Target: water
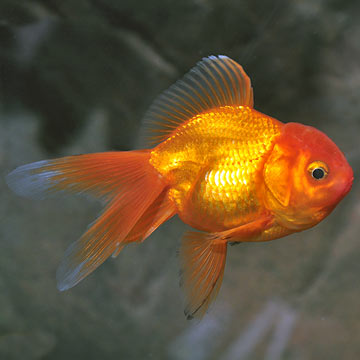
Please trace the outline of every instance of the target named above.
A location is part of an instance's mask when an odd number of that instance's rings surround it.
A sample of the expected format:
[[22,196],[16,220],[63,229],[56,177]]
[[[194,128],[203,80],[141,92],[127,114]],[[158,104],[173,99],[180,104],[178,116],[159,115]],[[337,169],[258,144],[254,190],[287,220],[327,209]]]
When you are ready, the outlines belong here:
[[37,202],[17,197],[9,191],[2,176],[0,212],[0,359],[168,359],[172,360],[257,359],[355,359],[360,357],[359,265],[360,249],[358,240],[360,211],[358,182],[360,157],[360,105],[358,98],[360,83],[358,1],[226,1],[191,0],[179,2],[85,1],[81,2],[21,3],[0,0],[0,171],[2,175],[20,164],[77,153],[138,148],[142,116],[156,95],[171,84],[205,55],[225,54],[242,63],[253,82],[256,108],[285,122],[296,121],[315,126],[329,135],[347,155],[355,173],[353,190],[328,218],[313,229],[266,244],[243,244],[229,249],[224,281],[217,301],[202,322],[187,321],[183,314],[183,303],[179,286],[177,249],[185,226],[175,219],[165,224],[140,246],[129,246],[115,259],[110,259],[88,278],[70,291],[59,293],[55,282],[56,269],[67,246],[79,237],[101,209],[101,205],[90,199],[68,197]]

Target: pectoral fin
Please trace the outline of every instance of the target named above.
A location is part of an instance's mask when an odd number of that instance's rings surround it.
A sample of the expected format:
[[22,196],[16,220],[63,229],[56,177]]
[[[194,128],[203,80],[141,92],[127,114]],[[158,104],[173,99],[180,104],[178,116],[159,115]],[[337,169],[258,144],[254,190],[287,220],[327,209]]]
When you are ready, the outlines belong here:
[[238,242],[242,242],[261,241],[260,235],[261,235],[263,231],[271,227],[274,219],[272,215],[267,215],[269,216],[264,216],[252,222],[221,232],[217,232],[210,235],[213,239],[218,241],[222,240],[225,241]]
[[221,232],[213,233],[189,232],[183,237],[180,254],[182,268],[181,279],[181,283],[184,287],[186,298],[185,314],[189,320],[196,316],[202,317],[205,313],[210,304],[215,298],[220,288],[224,272],[228,242],[255,241],[259,241],[259,237],[263,231],[272,226],[273,220],[273,216],[264,216],[253,222],[231,229]]
[[181,283],[184,287],[187,301],[184,312],[189,320],[196,316],[202,317],[205,313],[209,305],[215,298],[220,288],[224,272],[227,246],[227,241],[218,242],[214,242],[208,233],[192,232],[188,232],[183,239],[180,253],[182,268]]

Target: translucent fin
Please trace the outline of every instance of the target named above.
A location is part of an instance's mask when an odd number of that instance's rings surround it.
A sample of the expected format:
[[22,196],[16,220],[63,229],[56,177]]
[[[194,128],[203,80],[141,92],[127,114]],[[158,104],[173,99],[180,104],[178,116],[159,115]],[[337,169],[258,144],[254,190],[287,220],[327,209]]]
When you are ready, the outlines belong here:
[[153,143],[159,142],[167,138],[175,128],[193,117],[206,111],[224,106],[244,106],[253,107],[253,93],[250,80],[240,65],[231,59],[225,56],[220,55],[204,58],[182,78],[159,96],[155,100],[144,117],[144,121],[147,127]]
[[115,251],[112,255],[113,258],[117,257],[123,248],[127,243],[134,242],[141,242],[151,235],[161,224],[165,222],[173,216],[176,212],[175,206],[169,201],[168,196],[168,190],[169,189],[165,188],[150,206],[146,210],[131,230],[123,241],[122,244],[117,247]]
[[189,320],[195,316],[202,317],[210,304],[215,298],[221,286],[225,266],[227,245],[227,241],[214,241],[211,234],[196,232],[188,232],[183,239],[180,254],[182,266],[181,283],[184,287],[187,301],[184,312]]
[[208,235],[208,238],[217,241],[221,240],[235,242],[245,242],[258,241],[259,235],[264,231],[268,229],[273,225],[274,219],[273,215],[263,215],[257,219],[252,222],[245,224],[241,225],[237,227],[220,232],[213,233]]
[[6,179],[9,187],[16,193],[22,196],[31,198],[42,199],[53,195],[58,192],[85,193],[108,200],[121,190],[126,190],[131,183],[132,179],[143,176],[143,168],[138,165],[138,161],[142,158],[148,161],[149,157],[149,151],[145,150],[138,151],[118,152],[111,152],[97,153],[65,157],[57,159],[41,161],[21,166],[9,173]]
[[7,175],[6,180],[9,187],[17,194],[28,198],[41,199],[51,196],[53,187],[57,184],[54,178],[60,173],[50,167],[50,165],[52,160],[45,160],[43,161],[35,162],[18,167]]
[[[167,184],[155,169],[149,164],[150,150],[141,151],[100,153],[66,157],[59,159],[38,162],[20,167],[11,172],[7,179],[9,186],[18,194],[30,197],[42,198],[58,191],[65,191],[73,193],[89,193],[105,199],[107,204],[103,212],[82,237],[68,248],[64,258],[57,271],[58,290],[66,290],[75,285],[107,259],[110,255],[118,253],[124,245],[124,241],[136,223],[149,226],[141,232],[140,225],[136,226],[136,233],[141,233],[142,240],[154,229],[170,216],[168,207],[162,208],[162,204],[165,200],[165,189]],[[151,221],[138,221],[144,213]],[[152,204],[157,204],[153,207],[154,214],[150,209]],[[158,201],[160,194],[164,194],[160,201]],[[136,238],[132,237],[125,242],[131,241]]]
[[146,210],[156,198],[163,189],[155,187],[152,189],[144,184],[138,184],[131,189],[117,197],[106,207],[103,213],[79,240],[72,244],[67,250],[63,260],[58,269],[57,274],[58,286],[59,290],[65,290],[71,288],[99,266],[101,264],[121,246],[123,241],[132,228]]
[[[120,247],[124,245],[124,240],[141,217],[162,192],[166,185],[163,180],[149,163],[150,152],[143,151],[118,153],[117,162],[123,168],[122,173],[123,177],[117,180],[121,183],[121,192],[115,185],[114,177],[118,173],[106,174],[100,172],[99,176],[110,175],[102,181],[105,187],[117,189],[116,195],[110,201],[101,215],[85,233],[82,237],[68,248],[64,258],[57,271],[58,290],[66,290],[75,285],[95,269],[111,255],[118,251]],[[92,182],[92,178],[82,175],[86,188]],[[104,193],[99,188],[96,192]]]
[[123,249],[125,245],[118,245],[115,251],[113,252],[112,257],[112,258],[116,258],[120,253],[122,249]]
[[129,242],[135,242],[133,241],[141,242],[149,236],[163,223],[175,215],[176,209],[173,203],[169,201],[168,196],[168,190],[166,187],[163,191],[156,199],[148,208],[132,229],[124,240],[124,243]]

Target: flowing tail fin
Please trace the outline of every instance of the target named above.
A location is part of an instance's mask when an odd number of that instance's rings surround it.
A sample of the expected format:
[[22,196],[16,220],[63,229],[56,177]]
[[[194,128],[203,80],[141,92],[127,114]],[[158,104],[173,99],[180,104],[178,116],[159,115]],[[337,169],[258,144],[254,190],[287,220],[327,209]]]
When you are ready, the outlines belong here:
[[168,201],[167,192],[167,184],[164,180],[149,163],[150,155],[150,150],[98,153],[66,157],[58,159],[37,162],[19,167],[8,175],[7,180],[9,187],[20,195],[33,198],[43,198],[58,192],[87,193],[106,200],[105,209],[81,238],[72,244],[66,251],[65,256],[57,271],[58,289],[63,290],[71,288],[94,270],[111,255],[117,255],[125,244],[136,241],[142,241],[147,237],[162,223],[175,214],[175,210],[172,204]]

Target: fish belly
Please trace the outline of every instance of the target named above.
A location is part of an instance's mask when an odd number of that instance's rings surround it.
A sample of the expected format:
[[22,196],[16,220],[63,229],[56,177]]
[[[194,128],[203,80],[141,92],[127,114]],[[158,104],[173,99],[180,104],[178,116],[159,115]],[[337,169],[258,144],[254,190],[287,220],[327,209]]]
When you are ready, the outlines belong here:
[[237,162],[230,156],[219,160],[213,166],[203,169],[194,184],[187,192],[185,188],[177,187],[172,192],[173,199],[178,203],[179,215],[183,221],[198,229],[206,231],[221,231],[235,227],[252,221],[265,211],[265,209],[259,192],[261,179],[262,160]]

